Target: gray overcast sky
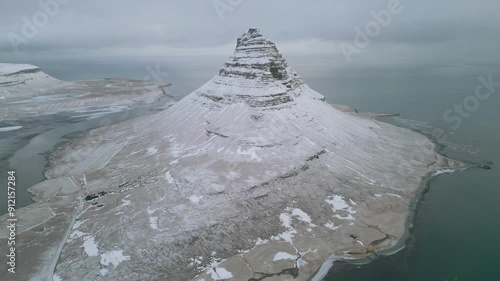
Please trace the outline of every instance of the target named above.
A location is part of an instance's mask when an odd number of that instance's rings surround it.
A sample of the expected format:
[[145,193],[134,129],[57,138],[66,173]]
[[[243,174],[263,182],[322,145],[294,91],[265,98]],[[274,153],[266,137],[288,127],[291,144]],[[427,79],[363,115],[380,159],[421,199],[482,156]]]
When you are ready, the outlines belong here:
[[[47,3],[64,0],[0,0],[0,59],[7,57],[11,59],[64,54],[81,56],[104,55],[114,55],[177,56],[182,55],[231,54],[237,36],[251,27],[257,27],[267,36],[277,43],[278,47],[286,54],[321,54],[342,55],[341,42],[354,45],[354,28],[359,25],[363,30],[366,24],[374,19],[370,12],[385,9],[391,0],[318,0],[314,1],[298,0],[182,0],[177,1],[153,0],[134,1],[124,0],[65,0],[67,4],[58,4],[58,8],[44,23],[42,2]],[[498,64],[500,49],[500,0],[400,0],[403,10],[392,18],[388,26],[382,28],[360,55],[377,57],[384,56],[413,58],[446,59],[460,63],[487,63]],[[22,33],[27,21],[36,25],[37,14],[40,27],[28,38]],[[17,40],[19,53],[14,52],[11,41],[14,36]],[[215,5],[223,9],[225,4],[230,10],[217,13]]]

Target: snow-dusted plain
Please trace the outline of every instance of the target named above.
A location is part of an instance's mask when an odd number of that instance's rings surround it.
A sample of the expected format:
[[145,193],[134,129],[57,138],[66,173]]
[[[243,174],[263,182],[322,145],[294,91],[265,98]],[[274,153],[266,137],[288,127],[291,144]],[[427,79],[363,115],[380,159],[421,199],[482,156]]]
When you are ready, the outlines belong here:
[[63,112],[80,112],[82,116],[94,116],[98,114],[102,114],[101,110],[105,109],[113,111],[122,110],[140,103],[150,103],[159,99],[164,93],[160,87],[169,85],[146,81],[142,81],[116,78],[93,81],[67,82],[58,80],[45,73],[38,67],[33,65],[0,63],[0,120],[11,120]]
[[[370,257],[375,252],[393,247],[405,233],[405,223],[410,207],[427,177],[441,169],[452,169],[460,164],[436,154],[433,143],[422,135],[371,119],[350,109],[341,111],[326,103],[322,95],[309,88],[287,64],[271,41],[252,28],[238,39],[235,52],[217,76],[165,111],[93,131],[86,137],[57,152],[53,158],[54,167],[45,173],[53,180],[61,179],[61,187],[42,192],[42,186],[33,187],[38,203],[28,206],[28,210],[51,207],[56,215],[36,229],[19,233],[18,238],[25,245],[39,241],[36,249],[40,254],[23,267],[32,277],[58,276],[61,280],[194,280],[199,281],[232,280],[309,280],[316,272],[325,273],[334,260]],[[60,255],[54,272],[44,271],[48,258],[56,246],[45,239],[48,235],[57,240],[69,225],[75,226]],[[75,193],[68,190],[69,178],[80,188]],[[72,223],[67,214],[76,214],[77,223]]]

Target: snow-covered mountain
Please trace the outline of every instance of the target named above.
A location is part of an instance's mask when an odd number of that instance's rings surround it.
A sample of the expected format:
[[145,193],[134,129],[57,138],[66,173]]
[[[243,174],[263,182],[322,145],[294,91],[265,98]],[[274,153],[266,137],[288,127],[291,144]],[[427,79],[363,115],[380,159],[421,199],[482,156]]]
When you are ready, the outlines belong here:
[[160,87],[169,85],[151,82],[116,78],[110,79],[91,81],[68,82],[59,80],[45,73],[37,66],[26,64],[20,64],[0,63],[0,121],[18,119],[62,112],[80,112],[82,116],[87,112],[93,112],[112,109],[114,111],[134,106],[143,102],[150,103],[158,99],[164,94]]
[[[76,222],[65,217],[60,220],[49,220],[44,226],[68,226],[70,233],[66,237],[60,234],[61,243],[47,247],[47,253],[63,245],[61,254],[56,253],[55,275],[64,280],[247,280],[309,280],[330,257],[361,258],[396,245],[405,232],[405,221],[413,201],[426,176],[450,162],[434,152],[434,144],[421,135],[353,113],[342,112],[327,103],[322,95],[309,88],[287,64],[271,41],[254,28],[238,38],[234,54],[215,77],[176,104],[160,113],[96,130],[87,137],[54,154],[54,167],[46,173],[51,181],[33,188],[39,204],[49,205],[56,214],[61,202],[72,202]],[[46,185],[61,185],[66,192],[46,191]],[[39,259],[37,268],[48,268],[47,260]],[[26,235],[40,235],[27,230]]]
[[[278,51],[274,43],[264,36],[257,29],[250,29],[248,33],[239,38],[237,44],[236,49],[234,54],[219,72],[218,76],[196,91],[200,95],[222,104],[232,104],[243,102],[253,108],[266,109],[278,109],[291,106],[294,102],[293,97],[300,95],[301,87],[305,87],[303,81],[299,78],[297,73],[291,69]],[[321,94],[316,97],[322,99]]]
[[27,64],[18,64],[0,63],[0,89],[3,89],[0,93],[4,98],[19,97],[30,97],[39,93],[38,89],[43,89],[52,88],[57,86],[61,86],[64,82],[56,79],[43,72],[39,67]]

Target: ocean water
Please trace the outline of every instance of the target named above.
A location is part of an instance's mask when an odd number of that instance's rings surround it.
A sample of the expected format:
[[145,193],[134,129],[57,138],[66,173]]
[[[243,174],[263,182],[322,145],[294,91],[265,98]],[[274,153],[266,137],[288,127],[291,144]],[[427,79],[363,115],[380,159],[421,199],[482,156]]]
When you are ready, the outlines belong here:
[[[442,137],[438,142],[444,145],[442,152],[452,158],[474,163],[492,163],[492,170],[472,169],[461,172],[437,177],[430,182],[419,204],[410,238],[405,249],[393,256],[380,259],[368,265],[330,274],[325,280],[330,281],[445,281],[466,281],[470,280],[485,281],[500,280],[500,269],[498,258],[500,247],[500,175],[497,170],[500,159],[500,87],[497,87],[490,97],[478,103],[477,109],[468,112],[457,122],[459,114],[451,114],[446,117],[454,118],[454,122],[447,122],[443,115],[456,104],[469,103],[467,108],[472,109],[476,107],[473,96],[479,84],[478,76],[488,77],[491,73],[494,81],[500,81],[500,68],[464,66],[456,67],[452,73],[437,71],[433,68],[416,73],[412,71],[389,74],[383,71],[375,75],[367,74],[367,80],[360,80],[366,96],[374,92],[376,97],[366,97],[372,101],[369,106],[364,100],[359,103],[361,109],[372,111],[387,111],[403,114],[391,122],[429,134],[438,129],[444,131],[446,137]],[[341,83],[343,89],[350,89],[349,78]],[[363,95],[360,91],[358,97],[344,97],[353,103]],[[366,83],[371,84],[372,92],[368,88]]]
[[[405,249],[393,256],[382,258],[366,266],[354,267],[327,275],[327,281],[433,281],[500,280],[500,269],[497,255],[500,249],[500,185],[500,177],[496,166],[500,161],[500,115],[500,87],[496,87],[489,97],[474,104],[474,93],[480,82],[478,78],[491,76],[494,81],[500,81],[500,68],[491,66],[434,64],[377,66],[350,65],[336,58],[294,57],[286,56],[290,64],[312,88],[326,96],[328,102],[351,105],[361,111],[396,113],[402,114],[391,122],[430,134],[438,128],[444,133],[439,142],[444,145],[443,152],[450,157],[473,163],[484,163],[491,161],[492,170],[472,169],[461,172],[439,176],[431,181],[419,205],[410,238]],[[186,57],[182,58],[99,58],[15,61],[36,64],[49,74],[63,80],[86,80],[107,77],[120,77],[136,79],[153,78],[155,72],[159,81],[174,83],[166,92],[180,98],[194,90],[215,75],[227,57]],[[454,104],[463,104],[469,102],[463,116],[453,111]],[[442,117],[450,109],[447,118]]]
[[[32,195],[27,189],[44,180],[45,180],[44,171],[48,167],[50,154],[60,146],[70,142],[74,139],[84,136],[87,131],[102,126],[104,118],[106,123],[111,124],[152,113],[160,109],[167,103],[173,101],[168,97],[163,97],[158,102],[125,111],[109,113],[99,117],[74,117],[83,114],[70,112],[54,115],[42,116],[13,121],[0,121],[0,127],[11,127],[15,125],[22,128],[16,130],[0,132],[0,171],[4,174],[8,171],[16,171],[16,208],[20,208],[33,203]],[[0,200],[0,216],[7,212],[7,200]]]

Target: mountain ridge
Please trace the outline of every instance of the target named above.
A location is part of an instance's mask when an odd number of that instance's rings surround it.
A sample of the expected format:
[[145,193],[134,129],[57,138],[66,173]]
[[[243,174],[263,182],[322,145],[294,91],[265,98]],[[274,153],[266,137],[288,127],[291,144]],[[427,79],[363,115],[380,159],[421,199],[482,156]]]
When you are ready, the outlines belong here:
[[46,73],[38,66],[27,64],[0,63],[0,101],[0,120],[13,120],[36,116],[79,111],[83,113],[90,112],[106,111],[112,108],[121,110],[144,103],[152,103],[164,95],[162,88],[169,85],[150,81],[144,81],[118,78],[90,81],[80,81],[72,82],[59,80]]

